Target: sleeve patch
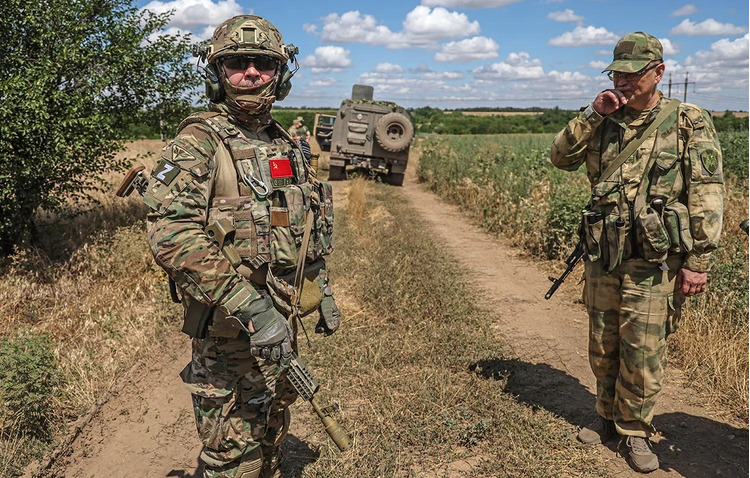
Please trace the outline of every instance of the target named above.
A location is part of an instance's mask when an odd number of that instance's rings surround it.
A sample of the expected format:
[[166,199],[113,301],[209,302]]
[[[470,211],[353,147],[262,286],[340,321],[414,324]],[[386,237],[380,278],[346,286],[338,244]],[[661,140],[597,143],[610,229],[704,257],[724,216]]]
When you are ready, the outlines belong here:
[[163,184],[168,186],[172,183],[179,173],[180,169],[173,163],[163,158],[157,163],[151,175]]
[[716,151],[712,150],[708,150],[701,152],[700,157],[703,167],[709,175],[713,175],[716,171],[718,167],[719,163],[718,155]]

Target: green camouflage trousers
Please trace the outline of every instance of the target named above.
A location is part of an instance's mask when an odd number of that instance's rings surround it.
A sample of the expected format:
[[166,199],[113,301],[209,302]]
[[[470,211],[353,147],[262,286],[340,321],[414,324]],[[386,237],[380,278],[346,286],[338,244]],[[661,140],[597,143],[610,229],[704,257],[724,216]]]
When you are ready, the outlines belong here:
[[242,458],[254,455],[260,446],[263,458],[262,478],[276,476],[280,463],[281,443],[289,428],[290,416],[288,408],[297,398],[296,392],[284,375],[280,375],[278,365],[255,358],[249,354],[250,343],[247,335],[215,319],[206,338],[192,340],[192,360],[180,374],[192,396],[196,424],[199,436],[204,446],[200,456],[205,465],[204,478],[234,478]]
[[672,256],[667,259],[668,271],[661,270],[658,265],[639,259],[625,260],[608,275],[599,261],[585,263],[585,288],[584,297],[589,317],[589,361],[597,383],[597,412],[604,418],[613,420],[619,434],[647,437],[655,432],[652,421],[657,396],[661,389],[666,362],[666,336],[675,330],[685,296],[674,294],[677,273],[683,262],[683,256]]

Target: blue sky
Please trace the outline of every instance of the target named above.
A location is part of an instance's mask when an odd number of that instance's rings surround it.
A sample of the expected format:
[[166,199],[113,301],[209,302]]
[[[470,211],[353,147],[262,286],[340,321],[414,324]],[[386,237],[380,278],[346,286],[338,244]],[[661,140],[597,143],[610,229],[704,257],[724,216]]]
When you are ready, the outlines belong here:
[[353,83],[369,84],[375,87],[375,99],[394,101],[406,107],[431,106],[441,108],[533,106],[573,109],[589,103],[597,93],[611,84],[600,71],[610,62],[616,39],[629,32],[646,31],[663,41],[667,71],[660,87],[668,95],[670,73],[673,97],[683,99],[686,74],[688,79],[687,100],[713,110],[748,110],[748,4],[746,0],[677,1],[655,0],[618,1],[608,0],[404,0],[358,1],[325,0],[258,2],[243,0],[203,0],[137,1],[134,5],[159,12],[174,10],[170,31],[192,32],[197,40],[208,38],[219,23],[236,14],[255,14],[265,17],[279,27],[286,43],[298,45],[301,68],[293,80],[292,92],[280,106],[336,107],[350,95]]

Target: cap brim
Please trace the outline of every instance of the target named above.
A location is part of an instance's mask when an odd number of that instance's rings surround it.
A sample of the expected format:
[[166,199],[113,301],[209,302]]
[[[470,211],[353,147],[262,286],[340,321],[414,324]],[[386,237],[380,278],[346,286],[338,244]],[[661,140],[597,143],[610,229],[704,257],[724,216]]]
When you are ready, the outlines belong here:
[[640,71],[654,60],[649,59],[644,60],[615,60],[607,67],[602,72],[615,71],[627,73],[634,73]]

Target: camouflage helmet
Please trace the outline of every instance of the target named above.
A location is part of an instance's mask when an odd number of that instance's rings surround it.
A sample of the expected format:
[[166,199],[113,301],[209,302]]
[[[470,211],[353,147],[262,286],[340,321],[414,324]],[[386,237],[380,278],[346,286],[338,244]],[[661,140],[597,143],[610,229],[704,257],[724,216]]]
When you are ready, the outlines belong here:
[[207,57],[209,63],[216,62],[220,57],[236,54],[261,54],[275,57],[285,64],[289,59],[282,36],[277,27],[267,20],[261,17],[253,15],[240,15],[229,19],[217,27],[210,41],[211,50]]
[[614,71],[628,73],[634,73],[640,71],[653,61],[661,61],[663,58],[663,50],[661,42],[657,38],[643,32],[634,32],[624,36],[619,40],[614,49],[614,58],[612,63],[602,71]]

